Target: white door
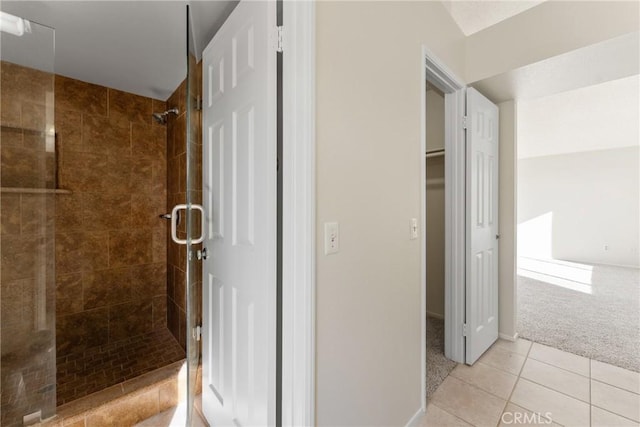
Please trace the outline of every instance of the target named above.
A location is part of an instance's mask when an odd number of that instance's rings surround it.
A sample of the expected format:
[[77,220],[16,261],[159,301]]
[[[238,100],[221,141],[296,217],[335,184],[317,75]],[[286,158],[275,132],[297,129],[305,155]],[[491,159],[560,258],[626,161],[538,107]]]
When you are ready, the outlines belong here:
[[211,426],[275,425],[276,385],[276,86],[276,10],[274,1],[241,1],[203,53],[203,198],[206,214],[204,246],[207,252],[203,265],[203,326],[202,335],[203,379],[203,411]]
[[469,88],[467,92],[467,123],[466,130],[467,152],[467,243],[466,266],[466,354],[465,363],[472,364],[498,339],[498,108],[475,89]]

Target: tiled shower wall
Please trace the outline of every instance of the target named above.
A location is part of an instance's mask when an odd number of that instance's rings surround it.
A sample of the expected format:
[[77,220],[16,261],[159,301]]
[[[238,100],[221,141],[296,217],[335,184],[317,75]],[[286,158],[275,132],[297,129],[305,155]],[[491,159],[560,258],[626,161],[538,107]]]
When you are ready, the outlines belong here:
[[54,78],[52,74],[0,62],[0,97],[2,101],[0,109],[0,172],[1,176],[0,209],[0,351],[0,425],[9,427],[22,425],[22,415],[41,410],[44,417],[53,415],[56,406],[54,333],[54,291],[53,274],[54,262],[53,229],[54,195],[47,191],[53,189],[55,178],[55,156],[51,149],[54,138],[45,131],[53,125],[53,98]]
[[166,326],[166,243],[167,223],[158,216],[166,212],[166,126],[153,123],[152,112],[162,112],[167,108],[164,102],[56,75],[55,82],[56,98],[55,111],[59,156],[59,186],[73,193],[56,197],[56,270],[57,346],[59,359],[67,353],[128,338]]
[[[186,151],[186,79],[174,92],[167,101],[167,108],[177,107],[181,113],[177,116],[169,115],[167,129],[167,206],[172,207],[186,202],[186,166],[187,162]],[[182,245],[176,245],[169,237],[167,265],[168,270],[167,301],[167,326],[182,347],[186,349],[186,268],[186,247]],[[192,189],[192,200],[199,205],[202,201],[202,168],[201,123],[199,110],[193,112],[191,134],[194,140],[192,164],[197,165],[193,175]],[[197,261],[197,269],[194,273],[195,278],[192,288],[196,294],[195,299],[196,305],[194,314],[197,322],[201,317],[201,263]],[[183,217],[178,225],[178,234],[180,238],[186,238],[185,222]],[[197,89],[201,87],[201,62],[196,68]],[[196,102],[197,96],[191,95],[191,102]],[[196,227],[195,233],[200,233],[200,228]]]

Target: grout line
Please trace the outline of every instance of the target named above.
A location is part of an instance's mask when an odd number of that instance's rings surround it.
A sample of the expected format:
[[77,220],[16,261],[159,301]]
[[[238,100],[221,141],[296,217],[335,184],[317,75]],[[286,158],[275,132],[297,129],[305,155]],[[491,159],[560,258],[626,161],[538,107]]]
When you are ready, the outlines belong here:
[[[582,377],[590,379],[590,373],[586,376],[582,374],[564,368],[556,365],[547,361],[541,360],[531,356],[531,360],[533,360],[556,368]],[[526,358],[529,359],[529,358],[530,357]]]
[[606,412],[617,416],[638,424],[640,422],[638,421],[637,421],[627,417],[627,416],[619,414],[620,413],[612,412],[611,410],[604,408],[601,407],[597,405],[590,405],[591,407],[595,407]]
[[593,424],[593,418],[591,414],[593,413],[593,404],[591,401],[592,388],[591,386],[593,379],[591,376],[591,366],[593,362],[593,359],[589,359],[589,425],[592,426]]
[[[429,402],[427,406],[427,410],[428,408],[428,406],[431,405],[435,406],[442,411],[464,422],[465,423],[475,427],[474,425],[462,418],[446,410],[434,403],[430,402]],[[426,411],[425,413],[425,418],[426,416]]]
[[633,394],[637,396],[640,396],[640,394],[621,387],[608,383],[604,381],[592,378],[590,378],[591,381],[595,381],[602,384],[606,385],[613,388]]

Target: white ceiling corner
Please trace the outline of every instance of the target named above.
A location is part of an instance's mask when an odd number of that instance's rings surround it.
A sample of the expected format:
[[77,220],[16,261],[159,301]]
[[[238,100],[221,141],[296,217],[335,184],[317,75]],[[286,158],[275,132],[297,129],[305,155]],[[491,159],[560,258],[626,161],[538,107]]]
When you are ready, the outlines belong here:
[[473,0],[441,0],[443,4],[465,36],[469,36],[483,30],[523,12],[542,3],[546,0]]

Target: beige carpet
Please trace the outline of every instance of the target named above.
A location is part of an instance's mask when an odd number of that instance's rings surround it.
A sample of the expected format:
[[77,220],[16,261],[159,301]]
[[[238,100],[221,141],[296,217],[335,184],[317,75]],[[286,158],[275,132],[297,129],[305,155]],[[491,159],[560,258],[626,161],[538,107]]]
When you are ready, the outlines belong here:
[[518,280],[518,330],[521,337],[579,355],[635,371],[640,373],[640,269],[607,266],[578,264],[574,273],[559,261],[547,269],[539,262],[519,271]]
[[456,366],[458,364],[444,357],[444,321],[431,317],[427,317],[426,327],[427,331],[427,400],[434,393],[439,386]]

